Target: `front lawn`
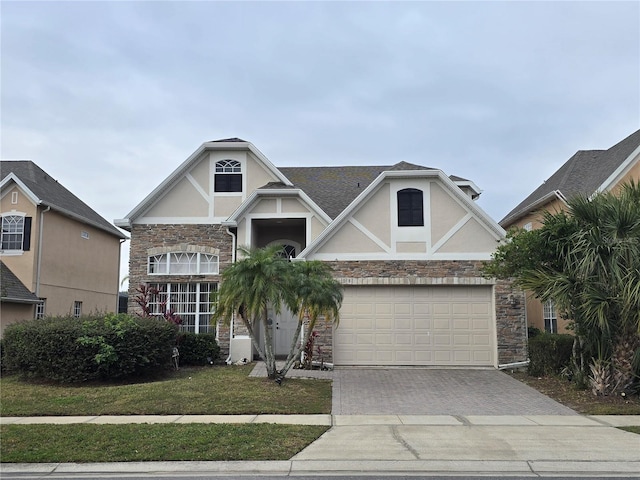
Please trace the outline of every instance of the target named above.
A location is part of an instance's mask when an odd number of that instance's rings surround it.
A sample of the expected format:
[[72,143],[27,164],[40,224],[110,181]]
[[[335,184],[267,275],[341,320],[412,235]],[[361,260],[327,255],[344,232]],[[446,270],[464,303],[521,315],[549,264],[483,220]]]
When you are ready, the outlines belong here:
[[248,378],[253,365],[242,366],[183,368],[161,379],[138,383],[117,383],[83,384],[70,386],[23,380],[15,376],[4,376],[0,381],[0,416],[160,415],[179,414],[314,414],[331,413],[331,381],[316,380],[286,379],[281,386],[264,378]]
[[1,461],[11,463],[64,463],[154,461],[212,461],[253,460],[285,460],[290,458],[325,432],[329,427],[314,426],[259,424],[148,424],[102,425],[75,424],[71,425],[5,425],[0,427],[1,443]]

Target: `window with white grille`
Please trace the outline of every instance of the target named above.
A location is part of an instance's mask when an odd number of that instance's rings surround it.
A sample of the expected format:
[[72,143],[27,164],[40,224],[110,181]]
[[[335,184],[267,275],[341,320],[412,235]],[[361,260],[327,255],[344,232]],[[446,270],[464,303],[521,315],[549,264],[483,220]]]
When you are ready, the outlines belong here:
[[20,215],[4,215],[2,219],[1,250],[23,250],[23,241],[25,217]]
[[543,311],[544,323],[545,331],[551,333],[557,333],[557,316],[555,306],[553,300],[549,300],[543,304]]
[[218,255],[202,253],[188,252],[175,252],[163,254],[148,256],[148,273],[152,275],[194,275],[199,274],[203,275],[218,274],[219,270],[219,259]]
[[167,312],[172,312],[181,318],[180,330],[197,333],[215,333],[215,323],[210,321],[214,310],[213,294],[217,291],[217,283],[155,283],[148,285],[158,292],[149,304],[151,315],[162,316]]

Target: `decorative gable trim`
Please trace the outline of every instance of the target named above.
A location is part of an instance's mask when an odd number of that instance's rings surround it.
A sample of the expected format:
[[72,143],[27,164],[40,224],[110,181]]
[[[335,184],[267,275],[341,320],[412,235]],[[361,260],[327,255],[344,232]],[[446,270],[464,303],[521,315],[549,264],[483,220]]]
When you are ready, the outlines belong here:
[[314,214],[328,225],[332,222],[330,218],[303,190],[290,188],[284,189],[276,189],[271,188],[267,189],[261,189],[255,190],[227,220],[222,222],[222,225],[228,227],[236,227],[238,223],[251,209],[261,198],[281,198],[285,197],[294,198],[299,198],[308,205]]
[[[329,226],[296,258],[300,259],[314,257],[325,259],[323,255],[316,255],[319,249],[327,242],[347,223],[355,225],[352,216],[381,185],[385,180],[396,179],[438,179],[442,185],[456,201],[465,207],[469,213],[465,218],[465,223],[474,218],[498,240],[505,237],[505,231],[483,211],[448,177],[441,170],[431,169],[429,170],[383,171]],[[480,255],[476,253],[462,253],[458,254],[440,253],[430,254],[428,258],[455,259],[478,259]],[[383,259],[388,253],[367,254],[357,253],[347,255],[351,259]],[[399,260],[408,259],[413,259],[419,256],[414,253],[396,253],[395,258]],[[327,258],[336,256],[327,254]]]
[[26,186],[12,171],[0,182],[0,191],[4,191],[6,186],[11,182],[14,182],[18,187],[31,202],[35,205],[39,205],[44,202]]
[[114,222],[116,226],[129,230],[134,222],[149,208],[156,202],[179,181],[186,176],[194,164],[201,160],[203,154],[207,152],[240,151],[247,151],[254,155],[257,160],[283,184],[289,186],[293,186],[291,182],[250,142],[237,141],[213,141],[204,143],[193,153],[124,218],[115,220]]

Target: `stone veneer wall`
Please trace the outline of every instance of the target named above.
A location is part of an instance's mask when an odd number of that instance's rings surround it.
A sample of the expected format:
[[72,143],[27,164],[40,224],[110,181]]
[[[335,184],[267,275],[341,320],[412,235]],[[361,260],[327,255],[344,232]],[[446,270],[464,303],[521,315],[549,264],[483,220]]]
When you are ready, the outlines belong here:
[[[219,272],[222,273],[225,268],[231,264],[233,243],[232,238],[221,225],[201,224],[145,224],[134,225],[131,231],[131,238],[129,268],[129,312],[135,313],[141,310],[134,300],[136,294],[135,289],[138,285],[146,283],[220,283],[220,275],[148,275],[147,270],[148,255],[163,252],[165,248],[178,248],[189,251],[216,251],[219,256]],[[229,326],[218,324],[218,331],[219,343],[221,350],[221,358],[227,358],[229,350]]]
[[[334,277],[344,285],[465,285],[469,286],[476,285],[494,286],[494,299],[495,303],[498,359],[498,364],[507,364],[527,360],[527,333],[525,313],[525,293],[512,286],[511,282],[484,278],[481,273],[482,261],[417,261],[408,260],[406,261],[339,261],[327,262],[334,270]],[[332,338],[327,338],[323,341],[330,343],[322,348],[331,348]]]

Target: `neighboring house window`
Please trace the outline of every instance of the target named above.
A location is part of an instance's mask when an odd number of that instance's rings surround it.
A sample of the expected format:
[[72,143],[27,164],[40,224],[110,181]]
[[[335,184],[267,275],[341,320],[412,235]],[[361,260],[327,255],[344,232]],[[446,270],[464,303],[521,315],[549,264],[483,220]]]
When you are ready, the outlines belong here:
[[35,318],[38,319],[42,319],[45,317],[45,313],[46,309],[45,310],[46,303],[46,299],[42,298],[41,297],[40,302],[41,303],[36,304]]
[[171,253],[148,256],[148,274],[168,275],[217,274],[219,270],[219,261],[217,255],[202,253],[194,253],[177,252]]
[[215,168],[215,184],[214,188],[215,192],[242,192],[242,179],[241,166],[240,162],[233,160],[223,160],[216,162]]
[[532,224],[532,222],[529,222],[525,224],[523,228],[524,228],[525,231],[531,231],[533,227]]
[[397,192],[398,214],[398,226],[424,226],[423,205],[423,191],[416,189],[404,189]]
[[80,301],[76,301],[74,302],[73,315],[76,319],[77,318],[81,317],[82,313],[82,302]]
[[163,316],[166,311],[170,311],[179,316],[182,322],[179,328],[183,331],[199,333],[215,333],[215,324],[210,321],[213,311],[213,304],[212,293],[217,290],[217,283],[157,283],[148,285],[158,292],[149,305],[151,315]]
[[2,223],[1,244],[0,249],[5,250],[19,250],[28,251],[30,248],[31,218],[20,215],[4,215],[2,218]]
[[553,333],[557,333],[557,318],[555,305],[552,299],[544,303],[543,307],[544,327],[546,332]]

